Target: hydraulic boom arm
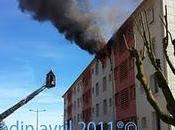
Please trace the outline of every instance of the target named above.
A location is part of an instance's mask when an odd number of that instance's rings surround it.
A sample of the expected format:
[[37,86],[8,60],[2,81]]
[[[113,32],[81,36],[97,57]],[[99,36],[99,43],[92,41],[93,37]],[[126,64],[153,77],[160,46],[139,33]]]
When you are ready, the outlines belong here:
[[55,76],[51,70],[47,75],[46,78],[46,84],[29,95],[25,98],[20,101],[16,104],[2,113],[0,115],[0,122],[4,121],[3,120],[14,112],[21,107],[26,104],[40,93],[47,88],[47,89],[55,87]]

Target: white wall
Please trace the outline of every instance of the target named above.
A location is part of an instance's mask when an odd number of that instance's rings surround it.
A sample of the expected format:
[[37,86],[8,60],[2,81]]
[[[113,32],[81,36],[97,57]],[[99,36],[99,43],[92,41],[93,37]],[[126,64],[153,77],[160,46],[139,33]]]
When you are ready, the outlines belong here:
[[[110,61],[111,60],[107,59],[107,63],[105,69],[102,68],[102,65],[100,61],[99,64],[99,72],[97,76],[95,73],[95,63],[93,67],[94,71],[94,72],[92,76],[92,86],[94,89],[94,93],[92,95],[92,99],[93,103],[92,103],[94,110],[93,117],[93,121],[97,123],[98,123],[102,121],[105,123],[107,123],[111,121],[115,118],[114,109],[113,110],[114,106],[112,105],[115,105],[113,101],[113,94],[112,79],[112,74]],[[104,115],[103,110],[103,100],[106,99],[107,101],[107,110],[108,110],[106,115]],[[105,77],[106,75],[107,83],[107,90],[103,92],[103,77]],[[99,85],[99,96],[96,97],[96,88],[95,90],[96,85],[97,81]],[[100,107],[99,113],[99,117],[96,117],[96,106],[97,102],[99,105],[99,109]],[[112,104],[111,108],[109,105],[109,101],[111,97],[112,99]],[[111,75],[111,80],[109,79],[109,75]]]

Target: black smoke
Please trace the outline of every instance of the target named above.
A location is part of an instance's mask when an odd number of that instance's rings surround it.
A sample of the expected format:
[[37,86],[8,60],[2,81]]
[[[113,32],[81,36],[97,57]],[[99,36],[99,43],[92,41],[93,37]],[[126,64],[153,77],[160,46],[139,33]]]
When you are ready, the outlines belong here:
[[[97,53],[104,45],[104,40],[102,36],[101,37],[101,32],[98,26],[97,27],[97,22],[94,14],[89,11],[82,9],[78,3],[77,0],[19,0],[19,7],[23,12],[27,12],[31,14],[34,19],[40,22],[49,21],[55,26],[60,33],[64,34],[66,39],[68,39],[72,43],[76,43],[80,48],[85,50],[92,54]],[[87,6],[89,5],[85,5],[83,6]]]

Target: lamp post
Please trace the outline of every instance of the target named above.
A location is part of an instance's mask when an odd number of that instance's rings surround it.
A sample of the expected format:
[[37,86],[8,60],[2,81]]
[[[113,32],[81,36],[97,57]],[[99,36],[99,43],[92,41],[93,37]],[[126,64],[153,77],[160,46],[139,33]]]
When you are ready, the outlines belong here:
[[29,111],[37,113],[36,114],[36,130],[38,130],[38,126],[39,122],[38,124],[39,120],[39,112],[45,112],[47,110],[43,109],[45,110],[37,110],[39,109],[35,110],[30,109]]

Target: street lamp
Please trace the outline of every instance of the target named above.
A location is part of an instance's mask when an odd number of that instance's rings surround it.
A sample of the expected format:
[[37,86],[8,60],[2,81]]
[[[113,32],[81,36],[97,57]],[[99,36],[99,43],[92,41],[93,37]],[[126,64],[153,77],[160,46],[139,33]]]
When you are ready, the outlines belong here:
[[36,130],[38,130],[38,126],[39,118],[39,112],[45,112],[47,110],[43,109],[45,110],[37,110],[39,109],[35,110],[30,109],[29,111],[31,112],[35,112],[36,114]]

